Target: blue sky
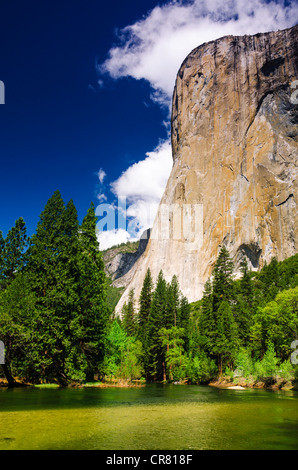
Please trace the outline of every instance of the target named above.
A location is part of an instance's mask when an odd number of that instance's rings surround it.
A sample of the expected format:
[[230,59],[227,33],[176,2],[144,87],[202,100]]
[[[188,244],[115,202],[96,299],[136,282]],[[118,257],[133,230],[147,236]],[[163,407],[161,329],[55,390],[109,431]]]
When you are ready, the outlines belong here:
[[[171,151],[169,141],[169,123],[171,98],[176,74],[182,61],[192,49],[202,43],[227,34],[250,34],[288,27],[297,23],[298,1],[230,0],[226,2],[197,0],[190,1],[120,0],[71,0],[55,1],[16,0],[1,4],[0,57],[0,79],[5,85],[5,105],[0,105],[0,228],[5,235],[20,215],[25,219],[29,235],[35,231],[39,215],[55,190],[59,189],[65,202],[73,198],[81,222],[92,200],[97,207],[101,204],[116,204],[119,197],[126,198],[129,214],[141,231],[151,225],[171,168]],[[102,234],[100,240],[103,248],[136,236],[133,229],[127,231],[123,229]]]

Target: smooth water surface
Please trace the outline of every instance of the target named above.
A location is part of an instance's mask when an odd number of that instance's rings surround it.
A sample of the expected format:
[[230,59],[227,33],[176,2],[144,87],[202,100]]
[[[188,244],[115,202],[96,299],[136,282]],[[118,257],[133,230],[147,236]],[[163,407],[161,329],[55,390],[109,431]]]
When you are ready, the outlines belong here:
[[85,450],[99,449],[104,450],[139,450],[252,449],[298,449],[298,392],[274,392],[263,390],[226,390],[205,386],[161,385],[150,385],[142,388],[122,389],[117,388],[53,389],[0,389],[0,449]]

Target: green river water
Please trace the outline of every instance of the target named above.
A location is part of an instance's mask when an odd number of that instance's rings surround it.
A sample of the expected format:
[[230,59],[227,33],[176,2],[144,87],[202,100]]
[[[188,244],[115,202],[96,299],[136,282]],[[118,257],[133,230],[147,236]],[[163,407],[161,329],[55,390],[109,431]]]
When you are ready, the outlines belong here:
[[263,390],[227,390],[204,386],[162,385],[149,385],[143,388],[125,389],[116,388],[98,389],[94,388],[78,389],[42,389],[37,388],[7,389],[0,389],[0,449],[35,450],[95,450],[182,450],[213,449],[217,450],[238,449],[298,449],[298,392],[275,392]]

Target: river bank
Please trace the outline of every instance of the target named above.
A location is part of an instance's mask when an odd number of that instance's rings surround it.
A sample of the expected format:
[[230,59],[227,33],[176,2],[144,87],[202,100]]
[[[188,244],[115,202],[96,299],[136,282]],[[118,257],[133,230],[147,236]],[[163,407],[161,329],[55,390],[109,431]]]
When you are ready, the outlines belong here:
[[236,389],[240,390],[251,389],[266,389],[274,391],[282,390],[283,391],[298,390],[298,381],[288,381],[285,379],[277,379],[270,377],[266,379],[262,380],[256,380],[252,378],[247,379],[240,377],[241,378],[231,380],[229,377],[223,377],[209,383],[208,385],[214,387],[228,389]]
[[[223,377],[210,382],[206,385],[213,387],[225,389],[243,390],[248,389],[266,389],[274,391],[282,390],[283,391],[298,390],[298,381],[288,381],[285,379],[277,379],[269,377],[265,380],[254,380],[253,378],[247,379],[241,377],[232,379],[229,377]],[[127,381],[129,380],[111,380],[104,382],[91,382],[82,384],[82,383],[73,382],[64,387],[55,383],[33,384],[21,381],[17,381],[15,387],[50,388],[99,388],[103,389],[110,388],[122,388],[126,389],[131,388],[137,388],[146,387],[147,383],[143,380]],[[164,384],[183,385],[203,385],[201,384],[189,384],[185,381],[181,382],[167,382]],[[0,378],[0,387],[8,388],[8,384],[6,380]]]
[[[106,388],[138,388],[143,387],[147,384],[143,381],[131,381],[133,382],[122,380],[102,382],[95,382],[83,383],[85,384],[75,382],[69,383],[66,387],[55,383],[47,383],[35,384],[29,383],[22,381],[17,380],[14,387],[23,387],[46,388]],[[8,382],[4,379],[0,378],[0,388],[8,388]]]

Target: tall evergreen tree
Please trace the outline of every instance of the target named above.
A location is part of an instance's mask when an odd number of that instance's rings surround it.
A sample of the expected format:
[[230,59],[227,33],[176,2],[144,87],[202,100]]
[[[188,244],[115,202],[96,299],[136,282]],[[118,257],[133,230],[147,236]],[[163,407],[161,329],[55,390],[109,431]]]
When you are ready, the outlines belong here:
[[33,339],[33,330],[34,324],[32,320],[34,316],[35,306],[35,297],[31,290],[31,287],[27,276],[23,272],[18,274],[14,280],[7,286],[5,290],[0,291],[0,340],[5,344],[5,362],[2,366],[3,371],[9,386],[16,386],[15,376],[20,376],[27,379],[28,369],[34,359],[31,355]]
[[2,231],[0,231],[0,290],[3,285],[3,289],[4,287],[4,278],[5,280],[4,274],[5,270],[4,259],[4,254],[5,242]]
[[134,291],[133,289],[129,291],[129,296],[128,303],[124,305],[126,306],[124,307],[122,320],[124,329],[128,336],[136,336],[137,328],[135,305]]
[[95,207],[92,203],[79,229],[80,249],[79,265],[80,273],[78,285],[80,330],[79,339],[82,350],[86,359],[86,367],[85,372],[87,380],[92,380],[95,373],[100,372],[106,348],[106,339],[108,323],[110,314],[107,304],[107,281],[104,269],[104,264],[97,237]]
[[214,354],[217,354],[218,360],[218,364],[219,374],[222,375],[223,369],[223,365],[225,361],[231,365],[238,347],[238,332],[236,323],[230,306],[227,301],[222,301],[219,307],[217,312],[216,335],[216,341],[213,347]]
[[24,265],[25,255],[25,251],[27,247],[28,243],[28,239],[26,233],[26,226],[22,217],[15,221],[15,226],[10,229],[4,241],[3,236],[1,231],[0,242],[0,258],[2,258],[2,268],[0,268],[0,274],[1,278],[5,281],[4,284],[6,285],[13,280]]
[[258,275],[257,278],[259,282],[259,286],[261,291],[261,296],[263,305],[273,300],[277,294],[279,290],[279,271],[278,262],[276,258],[274,257],[268,266],[266,263],[264,267]]
[[138,336],[142,343],[144,344],[146,336],[146,330],[150,313],[153,291],[153,282],[150,269],[148,268],[143,284],[139,300],[138,326]]
[[32,320],[34,335],[31,354],[35,359],[30,372],[33,379],[37,376],[49,380],[56,379],[62,384],[66,384],[68,380],[66,369],[66,362],[70,340],[69,326],[71,322],[71,315],[69,307],[69,298],[71,285],[66,264],[66,253],[69,240],[65,235],[65,206],[59,191],[56,191],[48,201],[38,223],[36,233],[32,236],[28,254],[28,260],[26,268],[31,284],[31,290],[36,295],[35,315]]
[[148,321],[148,325],[146,343],[146,364],[144,364],[146,374],[149,379],[161,380],[165,375],[165,351],[160,339],[159,330],[165,327],[165,317],[167,310],[167,284],[163,276],[163,272],[160,270],[158,277],[155,290],[154,290],[150,313]]
[[165,328],[177,327],[177,318],[179,314],[180,293],[178,280],[175,274],[172,278],[171,283],[167,287],[167,309],[165,319]]
[[190,326],[190,312],[191,310],[190,305],[186,297],[182,295],[179,301],[179,306],[177,322],[177,327],[184,330],[183,331],[182,338],[184,346],[185,351],[189,351]]
[[92,380],[104,356],[106,329],[109,314],[106,302],[106,281],[103,262],[96,235],[96,218],[93,204],[89,209],[81,227],[79,227],[76,210],[72,200],[65,207],[59,191],[56,191],[47,203],[41,215],[36,232],[32,237],[26,269],[31,283],[31,288],[37,299],[35,307],[34,328],[35,336],[32,347],[34,351],[35,362],[32,366],[32,375],[49,379],[54,378],[64,385],[71,379]]
[[240,282],[240,290],[242,295],[246,300],[249,304],[251,307],[253,303],[253,286],[251,277],[246,257],[243,257],[240,264],[240,271],[242,275]]
[[210,353],[213,349],[214,345],[216,341],[216,321],[215,314],[213,308],[214,303],[213,298],[213,290],[211,281],[208,279],[205,284],[203,294],[198,325],[200,334],[200,341],[202,348],[206,351]]
[[213,309],[216,311],[219,307],[222,301],[230,301],[234,298],[233,285],[233,263],[231,259],[228,251],[224,245],[220,250],[218,257],[213,270]]
[[254,295],[253,284],[250,272],[248,268],[248,264],[245,256],[241,261],[240,266],[240,270],[242,274],[241,278],[239,282],[239,290],[236,303],[233,309],[238,327],[239,331],[239,336],[243,346],[248,346],[250,339],[250,330],[252,323],[253,312],[255,307],[254,304]]

